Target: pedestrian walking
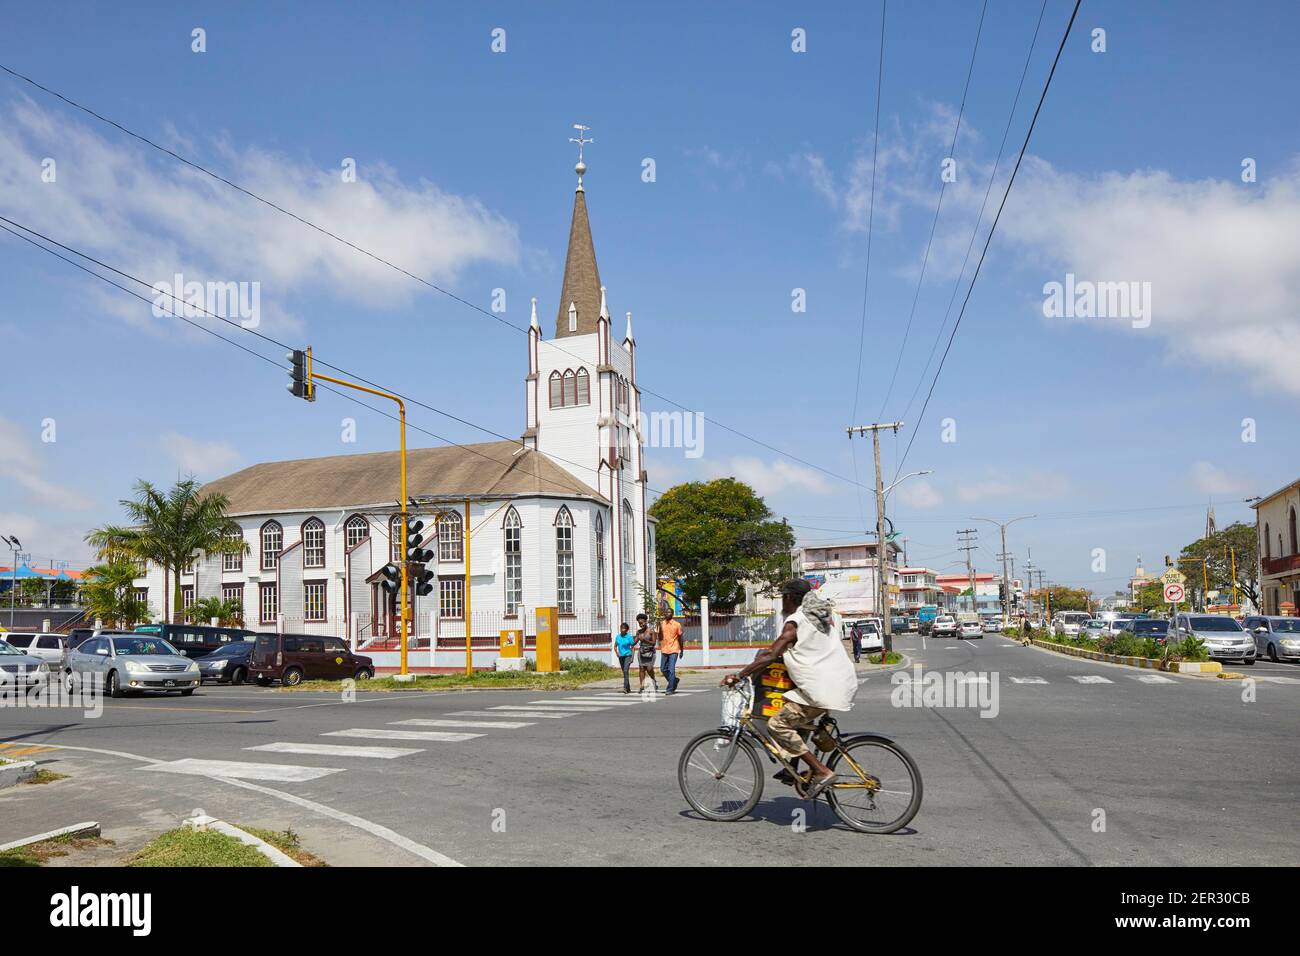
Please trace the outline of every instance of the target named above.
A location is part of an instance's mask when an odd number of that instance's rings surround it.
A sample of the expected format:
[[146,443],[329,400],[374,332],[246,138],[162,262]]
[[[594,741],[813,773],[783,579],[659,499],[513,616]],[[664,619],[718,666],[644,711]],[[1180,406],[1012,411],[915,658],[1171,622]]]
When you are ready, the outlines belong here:
[[629,633],[629,625],[625,622],[620,625],[619,633],[615,638],[615,647],[622,671],[623,681],[623,693],[630,694],[630,683],[629,670],[634,654],[634,649],[638,639]]
[[676,692],[679,681],[676,672],[676,666],[684,651],[682,639],[682,627],[675,619],[671,607],[665,611],[664,619],[659,623],[659,635],[660,665],[667,684],[665,694],[670,695]]
[[855,664],[860,662],[862,647],[862,636],[859,623],[854,621],[850,629],[850,637],[853,655],[853,659]]
[[654,666],[655,661],[656,639],[654,632],[649,628],[647,615],[643,613],[637,615],[638,630],[635,635],[635,645],[639,666],[639,692],[643,692],[646,678],[649,677],[656,694],[658,689]]

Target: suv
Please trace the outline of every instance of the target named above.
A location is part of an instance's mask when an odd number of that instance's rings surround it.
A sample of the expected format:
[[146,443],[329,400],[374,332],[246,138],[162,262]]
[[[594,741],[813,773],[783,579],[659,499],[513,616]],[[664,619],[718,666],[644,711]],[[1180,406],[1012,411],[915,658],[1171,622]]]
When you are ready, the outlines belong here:
[[40,658],[48,664],[51,671],[62,671],[65,658],[68,648],[68,641],[66,635],[45,632],[27,633],[8,632],[3,635],[3,640],[31,656]]
[[255,632],[236,627],[218,627],[190,624],[146,624],[136,626],[135,632],[155,635],[165,640],[187,657],[196,659],[207,655],[221,647],[234,642],[250,640],[255,636]]
[[257,634],[248,667],[248,675],[262,687],[277,679],[285,686],[295,686],[305,680],[369,679],[375,675],[372,658],[353,654],[341,638],[317,635],[263,633]]
[[1244,621],[1244,629],[1253,635],[1257,655],[1266,655],[1271,662],[1278,662],[1284,660],[1300,660],[1300,618],[1273,616],[1251,616]]
[[955,618],[950,615],[944,614],[936,617],[930,625],[930,635],[934,637],[954,637],[958,635],[959,627]]
[[1252,635],[1245,632],[1233,617],[1219,615],[1179,613],[1176,620],[1176,635],[1174,639],[1180,642],[1191,635],[1204,642],[1209,656],[1214,659],[1239,661],[1244,664],[1254,664],[1256,659],[1256,646]]

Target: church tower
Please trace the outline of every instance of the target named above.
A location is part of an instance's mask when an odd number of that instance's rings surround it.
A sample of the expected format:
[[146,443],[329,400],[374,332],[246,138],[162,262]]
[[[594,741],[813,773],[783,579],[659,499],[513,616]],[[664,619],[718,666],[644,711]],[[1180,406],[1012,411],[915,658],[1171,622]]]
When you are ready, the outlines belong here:
[[636,376],[636,350],[630,311],[626,315],[626,331],[620,342],[613,339],[606,289],[600,281],[582,177],[588,170],[582,158],[586,127],[579,127],[577,177],[564,272],[552,339],[544,339],[534,297],[528,336],[528,373],[525,381],[526,427],[522,437],[523,444],[542,453],[609,501],[609,510],[593,534],[602,539],[592,543],[605,554],[605,588],[614,622],[633,621],[642,603],[641,586],[653,590],[653,539],[646,517],[647,499],[641,428],[641,402]]

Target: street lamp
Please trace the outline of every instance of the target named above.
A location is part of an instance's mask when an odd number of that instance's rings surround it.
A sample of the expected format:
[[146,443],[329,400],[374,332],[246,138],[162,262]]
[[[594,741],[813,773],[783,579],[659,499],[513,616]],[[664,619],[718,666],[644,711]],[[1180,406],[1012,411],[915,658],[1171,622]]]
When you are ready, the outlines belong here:
[[995,524],[1000,528],[1001,540],[1001,557],[1003,568],[1003,599],[1002,603],[1003,617],[1003,627],[1007,628],[1009,621],[1008,608],[1011,594],[1010,589],[1010,581],[1007,568],[1008,553],[1006,546],[1006,528],[1018,521],[1037,517],[1037,515],[1026,515],[1017,517],[1004,522],[999,522],[994,519],[976,517],[969,519],[975,521],[982,521]]
[[934,474],[933,470],[923,470],[905,475],[895,481],[886,488],[882,494],[886,496],[898,485],[909,478]]
[[18,554],[22,546],[16,536],[0,536],[0,540],[4,541],[12,549],[13,557],[11,571],[11,598],[10,631],[14,628],[16,590],[16,575],[18,560]]

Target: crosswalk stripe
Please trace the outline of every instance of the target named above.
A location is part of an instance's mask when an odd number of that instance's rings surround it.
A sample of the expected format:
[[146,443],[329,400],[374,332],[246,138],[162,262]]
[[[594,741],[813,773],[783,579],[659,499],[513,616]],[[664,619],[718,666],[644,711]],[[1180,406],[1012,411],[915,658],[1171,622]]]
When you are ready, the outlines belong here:
[[1276,676],[1262,675],[1253,679],[1262,682],[1285,684],[1300,684],[1300,679],[1281,676]]
[[1010,677],[1011,683],[1022,684],[1046,684],[1049,682],[1045,679],[1040,677],[1025,677],[1021,678],[1015,677]]
[[342,768],[321,768],[278,764],[250,763],[187,758],[170,762],[151,765],[140,769],[145,772],[160,772],[190,775],[287,782],[304,782],[335,773],[342,772]]
[[551,719],[559,719],[575,715],[575,712],[536,711],[503,705],[492,710],[484,710],[480,711],[470,710],[449,713],[449,716],[484,717],[512,717],[538,719],[542,718]]
[[356,728],[325,733],[321,736],[332,736],[373,739],[410,740],[418,740],[452,742],[463,742],[483,736],[482,734],[435,731],[420,731]]
[[525,705],[517,705],[526,709],[562,711],[576,713],[597,712],[609,709],[607,704],[596,704],[589,702],[574,702],[570,703],[554,702],[531,702]]
[[303,743],[279,742],[244,748],[244,750],[283,753],[386,759],[391,759],[421,753],[421,749],[373,746],[375,747]]
[[1082,684],[1095,683],[1114,683],[1107,678],[1097,675],[1068,675],[1070,679]]
[[1165,676],[1154,674],[1148,675],[1135,675],[1134,679],[1144,683],[1153,684],[1159,684],[1174,683],[1173,679]]
[[460,727],[479,728],[516,729],[533,726],[532,722],[508,721],[469,720],[442,719],[409,719],[390,722],[394,726],[404,725],[430,727]]
[[[553,701],[556,706],[565,705],[592,706],[597,704],[601,707],[617,706],[634,706],[642,702],[639,696],[617,700],[613,700],[594,698],[564,698]],[[548,702],[537,701],[533,704],[552,703]]]

